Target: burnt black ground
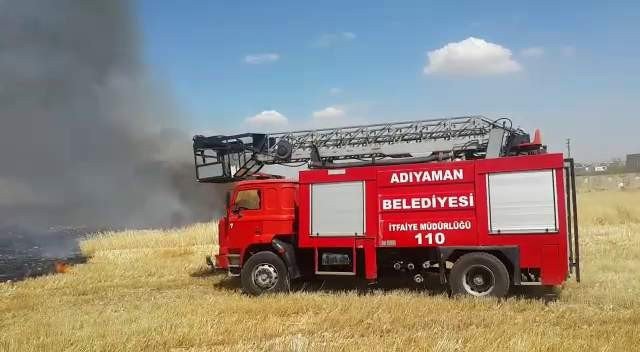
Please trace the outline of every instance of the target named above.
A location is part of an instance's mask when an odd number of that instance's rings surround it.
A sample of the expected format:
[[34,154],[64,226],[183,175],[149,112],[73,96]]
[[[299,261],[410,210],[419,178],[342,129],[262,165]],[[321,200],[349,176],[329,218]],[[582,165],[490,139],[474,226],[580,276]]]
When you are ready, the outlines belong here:
[[78,245],[78,240],[88,233],[88,229],[74,228],[52,228],[45,230],[32,230],[16,226],[2,226],[0,230],[0,282],[20,280],[29,277],[49,274],[54,272],[54,262],[63,261],[70,264],[80,263],[85,261],[80,252]]

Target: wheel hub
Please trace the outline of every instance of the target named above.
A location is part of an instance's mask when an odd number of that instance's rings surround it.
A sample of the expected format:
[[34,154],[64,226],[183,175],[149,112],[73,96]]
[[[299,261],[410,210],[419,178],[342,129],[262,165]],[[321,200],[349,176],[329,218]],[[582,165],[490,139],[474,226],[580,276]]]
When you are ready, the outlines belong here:
[[493,289],[495,285],[495,278],[493,272],[486,266],[478,264],[479,265],[473,265],[465,270],[462,276],[462,284],[467,293],[476,296],[484,296],[489,294]]
[[481,276],[478,275],[474,277],[473,280],[474,285],[480,286],[484,284],[484,278]]
[[259,287],[267,290],[273,288],[276,284],[278,280],[278,276],[277,269],[273,265],[266,263],[262,263],[264,264],[257,265],[252,274],[253,282]]

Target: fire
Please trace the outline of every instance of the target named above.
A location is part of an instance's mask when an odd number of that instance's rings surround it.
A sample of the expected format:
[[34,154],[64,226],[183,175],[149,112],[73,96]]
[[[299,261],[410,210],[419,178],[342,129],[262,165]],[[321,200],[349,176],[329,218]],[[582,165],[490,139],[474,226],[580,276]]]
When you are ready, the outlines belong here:
[[65,273],[69,271],[70,270],[70,266],[68,263],[60,261],[58,261],[54,263],[55,272],[58,273]]

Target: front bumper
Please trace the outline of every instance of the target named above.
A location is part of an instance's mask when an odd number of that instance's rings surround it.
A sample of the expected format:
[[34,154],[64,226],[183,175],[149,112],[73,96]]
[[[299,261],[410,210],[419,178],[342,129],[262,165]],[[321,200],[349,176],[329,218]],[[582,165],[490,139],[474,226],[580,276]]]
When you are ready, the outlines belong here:
[[211,269],[213,272],[218,273],[226,273],[228,269],[226,268],[220,267],[217,263],[217,259],[215,263],[214,261],[210,255],[207,255],[205,259],[206,263]]
[[215,260],[210,256],[206,256],[206,262],[214,271],[227,272],[229,276],[239,276],[241,268],[240,261],[240,254],[219,254],[215,256]]
[[229,265],[227,254],[222,253],[220,254],[215,255],[215,261],[214,266],[220,268],[224,269],[228,269]]

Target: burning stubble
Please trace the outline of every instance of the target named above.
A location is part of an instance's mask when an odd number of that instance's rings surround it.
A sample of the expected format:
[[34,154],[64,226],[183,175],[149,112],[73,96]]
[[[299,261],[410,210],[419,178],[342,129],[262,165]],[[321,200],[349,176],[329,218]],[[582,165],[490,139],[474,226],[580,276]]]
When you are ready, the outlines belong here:
[[32,0],[0,1],[0,236],[9,236],[1,230],[5,226],[13,226],[44,229],[54,225],[100,227],[136,227],[180,225],[188,222],[208,220],[218,200],[212,188],[194,183],[189,135],[180,131],[180,113],[160,84],[152,79],[141,58],[140,41],[130,3],[124,0]]

